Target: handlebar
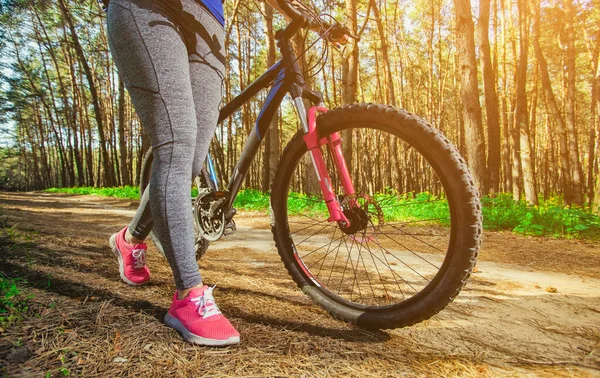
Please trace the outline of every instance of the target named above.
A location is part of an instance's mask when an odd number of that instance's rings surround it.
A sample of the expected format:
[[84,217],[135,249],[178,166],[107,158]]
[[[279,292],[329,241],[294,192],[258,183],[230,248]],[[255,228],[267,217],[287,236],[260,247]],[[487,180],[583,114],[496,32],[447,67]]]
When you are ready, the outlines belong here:
[[276,0],[281,9],[292,21],[280,34],[278,39],[283,38],[289,38],[301,28],[306,27],[312,28],[313,27],[323,27],[325,30],[330,31],[330,35],[335,38],[341,37],[345,35],[358,41],[359,37],[352,35],[350,30],[346,27],[336,22],[333,24],[321,19],[319,23],[314,22],[311,18],[307,17],[303,12],[291,6],[288,0]]
[[303,20],[305,25],[308,21],[304,15],[297,10],[290,6],[289,2],[285,0],[277,0],[277,2],[283,12],[294,21],[295,20]]

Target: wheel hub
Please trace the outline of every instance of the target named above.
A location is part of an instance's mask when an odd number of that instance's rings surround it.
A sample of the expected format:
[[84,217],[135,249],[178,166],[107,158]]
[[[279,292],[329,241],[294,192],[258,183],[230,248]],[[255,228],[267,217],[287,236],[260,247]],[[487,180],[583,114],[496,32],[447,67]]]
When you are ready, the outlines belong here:
[[363,231],[367,226],[369,221],[369,217],[367,213],[364,209],[357,207],[349,209],[344,209],[343,212],[346,217],[349,221],[350,225],[345,227],[341,226],[342,231],[347,234],[355,234],[356,232]]

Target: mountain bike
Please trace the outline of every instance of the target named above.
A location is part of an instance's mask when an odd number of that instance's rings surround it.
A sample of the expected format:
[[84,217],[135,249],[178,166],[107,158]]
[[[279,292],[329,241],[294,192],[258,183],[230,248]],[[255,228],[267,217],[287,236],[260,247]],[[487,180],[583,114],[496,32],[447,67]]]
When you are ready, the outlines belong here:
[[[219,123],[226,119],[263,89],[270,88],[255,125],[249,134],[226,190],[220,190],[210,155],[205,168],[195,182],[199,193],[192,201],[197,232],[197,253],[200,258],[210,243],[235,230],[233,204],[275,114],[287,93],[291,95],[302,129],[296,133],[284,149],[271,187],[270,202],[272,234],[283,264],[297,285],[315,302],[340,319],[368,328],[377,329],[403,327],[425,320],[440,311],[459,294],[474,267],[480,244],[482,229],[481,208],[476,189],[465,162],[451,142],[436,129],[415,115],[391,106],[371,104],[352,104],[329,110],[324,107],[321,94],[308,88],[291,41],[292,37],[311,21],[308,16],[280,0],[280,6],[291,19],[290,23],[275,35],[282,59],[222,108]],[[144,160],[141,177],[141,190],[145,189],[150,179],[151,150]],[[338,24],[323,24],[323,34],[348,31]]]

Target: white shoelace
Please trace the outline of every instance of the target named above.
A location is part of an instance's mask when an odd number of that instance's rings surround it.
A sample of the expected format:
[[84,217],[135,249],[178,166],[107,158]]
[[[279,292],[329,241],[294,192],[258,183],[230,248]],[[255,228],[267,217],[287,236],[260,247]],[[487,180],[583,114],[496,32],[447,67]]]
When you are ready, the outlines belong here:
[[214,286],[206,289],[202,295],[191,299],[192,302],[198,305],[198,314],[205,319],[215,315],[221,314],[214,300],[212,293]]
[[138,269],[144,267],[146,263],[146,256],[145,252],[147,252],[143,249],[134,249],[132,252],[132,256],[133,256],[135,261],[134,264],[134,268]]

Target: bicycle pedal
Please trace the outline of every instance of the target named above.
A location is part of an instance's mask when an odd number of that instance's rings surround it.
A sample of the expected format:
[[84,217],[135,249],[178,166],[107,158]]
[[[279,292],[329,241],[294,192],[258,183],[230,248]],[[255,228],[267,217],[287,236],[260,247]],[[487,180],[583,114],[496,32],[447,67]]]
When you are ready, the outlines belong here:
[[228,236],[232,234],[236,231],[236,225],[234,221],[232,219],[226,226],[224,230],[223,236]]

